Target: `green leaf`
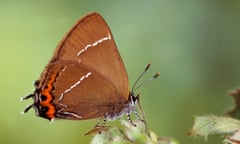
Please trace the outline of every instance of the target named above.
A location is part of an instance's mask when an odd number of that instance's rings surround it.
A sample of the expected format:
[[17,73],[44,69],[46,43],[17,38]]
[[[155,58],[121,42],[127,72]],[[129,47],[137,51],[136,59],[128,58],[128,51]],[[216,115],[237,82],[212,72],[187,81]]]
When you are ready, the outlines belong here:
[[[125,120],[120,121],[122,125],[122,129],[121,129],[117,127],[108,127],[107,129],[103,130],[102,130],[100,134],[98,133],[95,134],[91,142],[91,144],[103,144],[101,143],[108,144],[179,144],[178,141],[172,138],[166,137],[158,137],[155,133],[151,131],[147,131],[145,128],[145,123],[139,120],[132,122],[137,125],[135,126],[132,125],[132,124]],[[99,130],[100,129],[96,128],[92,130],[91,129],[90,133],[99,132]]]
[[194,136],[199,136],[204,137],[205,140],[207,140],[208,135],[211,134],[231,134],[238,130],[240,130],[240,121],[229,117],[225,117],[219,116],[210,115],[208,116],[195,116],[194,119],[194,123],[192,128],[189,132],[189,135]]

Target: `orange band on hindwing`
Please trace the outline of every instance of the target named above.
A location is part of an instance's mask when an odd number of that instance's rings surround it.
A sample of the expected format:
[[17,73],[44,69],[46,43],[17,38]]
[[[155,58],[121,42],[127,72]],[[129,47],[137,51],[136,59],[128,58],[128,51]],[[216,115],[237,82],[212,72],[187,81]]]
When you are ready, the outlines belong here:
[[41,92],[41,96],[45,96],[46,98],[40,102],[40,105],[43,107],[47,107],[48,109],[45,115],[50,119],[56,118],[55,117],[56,110],[55,107],[52,102],[53,102],[53,97],[52,93],[53,87],[53,83],[55,82],[57,75],[58,74],[52,74],[51,76],[44,87],[44,88]]

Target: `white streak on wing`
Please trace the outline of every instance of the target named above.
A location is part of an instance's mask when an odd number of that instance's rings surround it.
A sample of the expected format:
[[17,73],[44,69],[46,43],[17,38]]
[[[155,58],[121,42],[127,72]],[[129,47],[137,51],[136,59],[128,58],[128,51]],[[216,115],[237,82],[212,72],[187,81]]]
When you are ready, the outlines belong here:
[[67,112],[63,112],[64,114],[71,115],[74,117],[79,118],[83,118],[81,116],[75,113],[69,112],[65,111]]
[[103,43],[103,42],[111,39],[111,35],[109,33],[109,35],[100,39],[93,43],[89,44],[88,44],[82,49],[77,53],[77,56],[79,56],[84,52],[88,50],[88,48],[97,46],[98,44]]
[[63,66],[65,67],[61,70],[61,74],[64,70],[65,72],[65,70],[67,66]]
[[69,107],[68,106],[64,104],[60,103],[59,104],[65,107],[63,109],[62,107],[59,111],[58,109],[59,117],[65,117],[61,115],[63,114],[60,113],[62,113],[66,115],[73,115],[71,116],[81,119],[79,118],[83,118],[81,116],[75,113],[66,111],[64,113],[65,108]]
[[62,100],[65,94],[69,92],[74,88],[78,86],[81,82],[82,81],[87,78],[93,73],[89,72],[85,75],[84,75],[76,82],[63,92],[58,100],[58,102]]

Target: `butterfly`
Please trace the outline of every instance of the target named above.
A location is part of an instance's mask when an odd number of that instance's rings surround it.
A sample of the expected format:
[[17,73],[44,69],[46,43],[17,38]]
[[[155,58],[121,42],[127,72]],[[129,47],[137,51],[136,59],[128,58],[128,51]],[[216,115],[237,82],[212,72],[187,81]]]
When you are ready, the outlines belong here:
[[[102,118],[105,120],[114,120],[120,117],[124,114],[127,114],[130,122],[130,113],[135,111],[135,105],[139,100],[139,95],[134,94],[134,88],[130,92],[128,76],[122,59],[119,53],[110,30],[107,24],[100,14],[93,12],[80,19],[69,31],[58,45],[51,59],[44,69],[39,79],[34,82],[35,91],[31,94],[23,98],[23,100],[33,98],[33,104],[29,105],[25,110],[25,114],[32,107],[35,111],[37,116],[51,120],[57,119],[82,120]],[[142,74],[146,72],[150,66],[149,63]],[[153,79],[158,78],[159,72],[153,76]]]

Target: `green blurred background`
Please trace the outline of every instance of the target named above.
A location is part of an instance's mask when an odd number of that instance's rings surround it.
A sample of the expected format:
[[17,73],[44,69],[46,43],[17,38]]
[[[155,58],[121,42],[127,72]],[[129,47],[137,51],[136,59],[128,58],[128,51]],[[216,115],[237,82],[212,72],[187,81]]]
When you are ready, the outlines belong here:
[[[195,139],[187,136],[187,131],[191,128],[193,115],[215,114],[220,115],[233,106],[233,100],[226,94],[231,90],[237,88],[240,84],[240,13],[240,1],[236,0],[156,0],[146,1],[142,0],[100,1],[74,0],[54,0],[50,1],[44,0],[40,1],[34,0],[0,0],[0,66],[1,70],[0,91],[1,98],[0,105],[1,112],[0,127],[0,143],[37,144],[47,143],[64,144],[73,144],[88,143],[91,138],[82,135],[95,124],[97,120],[83,121],[77,121],[57,120],[51,123],[44,119],[36,117],[33,110],[23,115],[19,114],[32,100],[21,102],[19,98],[32,92],[34,88],[32,82],[36,80],[52,55],[54,48],[73,24],[81,17],[87,13],[97,11],[106,19],[111,29],[118,47],[126,66],[131,84],[135,81],[137,76],[143,69],[146,63],[152,62],[152,67],[146,78],[158,71],[162,74],[157,80],[141,88],[141,99],[150,129],[161,136],[169,136],[177,138],[183,144],[202,144],[203,140],[199,138]],[[211,136],[206,143],[217,143],[217,137]]]

